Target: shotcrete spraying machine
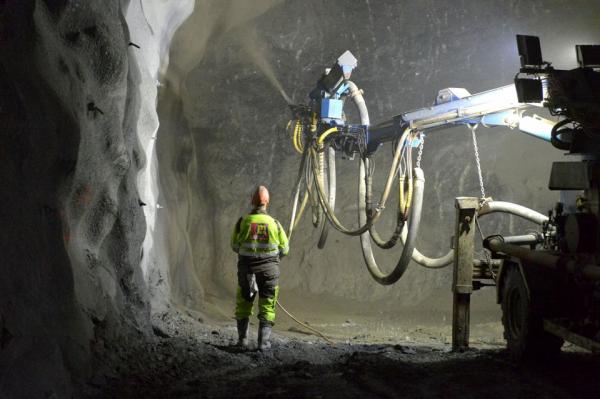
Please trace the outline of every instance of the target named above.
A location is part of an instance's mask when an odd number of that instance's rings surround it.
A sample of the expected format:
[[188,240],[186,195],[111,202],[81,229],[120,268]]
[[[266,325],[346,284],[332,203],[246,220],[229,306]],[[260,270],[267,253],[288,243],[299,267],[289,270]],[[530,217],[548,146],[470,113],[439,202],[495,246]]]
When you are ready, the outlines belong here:
[[[565,339],[594,352],[600,351],[600,160],[600,46],[590,45],[575,46],[579,68],[559,71],[543,60],[539,37],[517,35],[517,45],[522,65],[513,84],[475,94],[459,87],[440,90],[433,105],[398,115],[382,123],[371,125],[363,93],[350,78],[357,65],[356,59],[348,50],[323,74],[310,94],[308,103],[290,106],[293,116],[289,126],[294,147],[302,157],[295,187],[289,232],[291,236],[307,205],[313,209],[312,222],[320,231],[318,247],[324,248],[330,227],[348,235],[359,237],[368,272],[381,285],[393,284],[401,278],[411,261],[426,268],[453,266],[453,349],[460,351],[469,347],[470,296],[473,291],[489,284],[496,287],[508,349],[515,359],[558,353]],[[428,257],[414,247],[421,218],[425,177],[420,165],[425,135],[452,125],[466,125],[471,131],[482,196],[455,198],[456,220],[451,249],[441,258]],[[486,197],[478,156],[477,127],[505,126],[536,137],[569,154],[571,161],[552,163],[548,189],[559,191],[560,200],[546,215],[520,205]],[[336,214],[336,153],[347,159],[358,157],[358,227],[343,226]],[[480,218],[491,213],[511,214],[529,221],[538,228],[524,234],[483,236],[484,259],[475,259],[475,245]],[[394,156],[380,197],[373,197],[373,154],[385,143],[391,143]],[[392,191],[398,194],[395,228],[390,237],[383,238],[376,229]],[[383,249],[402,245],[401,257],[391,272],[383,273],[375,259],[372,243]],[[353,102],[360,117],[360,123],[350,124],[343,109],[347,101]],[[531,111],[546,108],[559,122],[541,117]]]

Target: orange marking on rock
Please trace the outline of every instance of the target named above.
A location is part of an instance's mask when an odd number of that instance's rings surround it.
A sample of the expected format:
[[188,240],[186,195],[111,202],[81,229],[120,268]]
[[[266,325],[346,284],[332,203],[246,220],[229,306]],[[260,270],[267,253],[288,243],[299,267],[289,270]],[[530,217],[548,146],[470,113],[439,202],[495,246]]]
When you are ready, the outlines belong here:
[[78,190],[78,192],[76,196],[76,201],[77,205],[89,205],[92,199],[92,189],[90,185],[86,184],[81,191]]

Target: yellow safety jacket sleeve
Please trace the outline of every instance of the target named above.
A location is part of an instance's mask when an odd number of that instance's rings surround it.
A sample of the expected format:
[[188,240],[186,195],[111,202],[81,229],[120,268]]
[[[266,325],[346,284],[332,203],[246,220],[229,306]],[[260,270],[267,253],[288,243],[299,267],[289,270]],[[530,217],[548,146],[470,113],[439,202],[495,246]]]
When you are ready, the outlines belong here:
[[286,234],[284,229],[278,221],[276,221],[277,225],[278,225],[279,235],[278,239],[279,241],[279,251],[281,256],[285,256],[288,255],[289,251],[289,242]]
[[231,236],[230,243],[232,250],[237,253],[239,252],[239,243],[238,239],[240,228],[241,223],[243,219],[241,218],[240,217],[235,226]]

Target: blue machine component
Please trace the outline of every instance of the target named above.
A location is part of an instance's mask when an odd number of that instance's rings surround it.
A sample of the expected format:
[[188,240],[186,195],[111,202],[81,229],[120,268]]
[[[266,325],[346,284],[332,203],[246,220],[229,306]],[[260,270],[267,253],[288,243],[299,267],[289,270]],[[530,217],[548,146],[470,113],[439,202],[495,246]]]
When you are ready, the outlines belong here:
[[466,89],[462,88],[447,88],[439,91],[434,104],[438,105],[462,99],[471,95]]
[[334,94],[335,99],[336,98],[340,98],[348,89],[348,84],[346,83],[342,83],[339,87]]
[[512,129],[516,129],[540,139],[550,141],[552,129],[556,122],[536,116],[524,116],[522,111],[536,104],[519,103],[514,84],[471,95],[466,89],[458,89],[454,88],[441,90],[438,94],[435,105],[404,113],[370,128],[368,148],[370,153],[375,152],[381,143],[395,139],[401,130],[407,127],[417,130],[426,131],[444,127],[449,125],[480,124],[484,126],[506,126]]
[[343,113],[343,101],[338,99],[325,98],[321,100],[321,118],[324,120],[329,120],[333,119],[341,121]]
[[[422,132],[430,131],[452,125],[471,125],[478,124],[485,127],[504,126],[521,131],[534,137],[549,141],[555,122],[536,116],[523,116],[524,111],[532,106],[542,106],[541,103],[523,103],[519,101],[516,88],[513,84],[474,94],[463,88],[447,88],[439,91],[433,105],[397,115],[391,119],[378,124],[365,127],[366,153],[373,154],[382,143],[395,140],[401,132],[408,128]],[[328,69],[317,83],[317,87],[310,93],[310,97],[314,102],[314,111],[320,113],[321,122],[327,125],[345,126],[348,131],[354,125],[347,125],[343,118],[344,97],[355,98],[356,93],[350,93],[350,88],[358,89],[349,81],[352,71],[357,65],[357,59],[347,50],[336,61],[332,68]],[[421,143],[423,138],[417,138],[410,142],[409,146],[418,147]],[[547,95],[546,82],[542,80],[543,98]],[[366,107],[361,93],[359,107]]]
[[426,135],[423,133],[417,137],[413,138],[409,143],[412,148],[416,148],[420,146],[424,140]]

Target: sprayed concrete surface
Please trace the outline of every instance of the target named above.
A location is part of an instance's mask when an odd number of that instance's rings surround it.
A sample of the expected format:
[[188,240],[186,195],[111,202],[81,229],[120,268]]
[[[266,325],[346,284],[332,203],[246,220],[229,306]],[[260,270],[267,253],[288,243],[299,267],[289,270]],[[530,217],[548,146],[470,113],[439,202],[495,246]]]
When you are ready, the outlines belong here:
[[[162,214],[174,302],[205,312],[215,310],[215,303],[231,302],[236,288],[236,255],[228,249],[231,229],[238,217],[249,211],[248,199],[255,184],[265,184],[271,189],[271,214],[287,225],[290,218],[292,185],[300,159],[284,129],[290,117],[286,97],[297,103],[304,102],[319,76],[344,50],[351,50],[359,61],[352,78],[363,90],[373,124],[409,110],[431,104],[439,88],[464,87],[474,93],[511,83],[519,67],[515,33],[534,33],[542,37],[544,55],[558,66],[574,67],[575,59],[563,50],[576,40],[593,41],[600,32],[594,18],[600,17],[600,7],[592,1],[515,2],[495,1],[464,1],[457,4],[439,0],[415,3],[394,1],[262,1],[256,8],[243,1],[197,2],[195,11],[174,37],[171,64],[157,103],[161,120],[157,146],[160,169]],[[317,249],[317,235],[307,215],[292,237],[290,256],[282,262],[281,291],[287,302],[294,302],[298,312],[329,313],[336,307],[349,316],[356,309],[365,309],[365,316],[382,310],[399,320],[409,313],[420,315],[423,322],[440,320],[441,309],[450,310],[452,269],[426,270],[412,263],[404,277],[394,286],[379,286],[366,272],[358,239],[332,231],[324,250]],[[426,139],[422,163],[426,181],[423,221],[416,246],[426,255],[439,256],[448,251],[455,222],[454,197],[481,195],[469,129],[459,127],[430,133]],[[563,154],[548,144],[506,128],[478,129],[478,141],[486,193],[495,199],[520,203],[544,213],[557,201],[557,193],[546,190],[551,161],[564,159]],[[356,225],[358,164],[338,158],[338,200],[335,207],[345,225]],[[491,216],[481,221],[484,234],[519,234],[535,227],[509,216]],[[389,144],[376,153],[375,192],[377,196],[392,159]],[[483,314],[495,313],[495,321],[500,318],[492,289],[474,298],[474,306],[485,307]],[[400,250],[380,251],[376,248],[375,257],[387,271],[398,261]],[[393,231],[395,216],[385,212],[378,229],[384,234]],[[313,307],[303,305],[323,296],[327,298]],[[215,311],[229,315],[232,307],[223,305]],[[560,35],[557,26],[569,31],[569,39]],[[354,110],[347,106],[349,119],[356,122]],[[386,212],[393,212],[393,200]]]
[[[307,216],[292,238],[291,255],[282,261],[281,302],[292,313],[340,344],[330,347],[278,311],[275,349],[271,355],[232,352],[236,260],[227,243],[236,219],[247,211],[250,192],[258,182],[271,188],[271,213],[287,225],[292,184],[299,161],[283,128],[290,117],[287,102],[304,102],[319,75],[344,51],[350,49],[360,61],[352,79],[363,89],[373,122],[431,103],[439,88],[465,87],[474,93],[511,83],[519,64],[514,42],[516,32],[541,35],[546,57],[571,68],[569,56],[556,49],[569,45],[555,28],[573,29],[571,40],[593,40],[599,8],[594,2],[469,2],[454,3],[432,0],[424,2],[262,1],[255,9],[244,2],[199,1],[194,13],[175,36],[170,66],[158,105],[161,122],[157,145],[166,229],[174,304],[200,312],[210,326],[199,327],[201,342],[191,352],[209,351],[208,374],[173,358],[173,382],[166,391],[184,397],[268,396],[273,397],[520,397],[576,397],[596,389],[589,378],[597,364],[584,355],[566,355],[566,363],[555,370],[522,371],[512,366],[502,348],[504,344],[494,289],[483,290],[474,294],[471,341],[476,351],[461,355],[449,354],[451,311],[451,270],[429,271],[412,264],[404,278],[395,286],[383,287],[372,282],[364,266],[358,240],[330,232],[328,246],[322,251],[316,248],[317,238]],[[480,194],[469,131],[464,127],[431,134],[427,139],[422,163],[426,176],[425,209],[418,247],[429,256],[442,255],[448,249],[454,221],[453,197]],[[545,213],[558,198],[546,189],[550,163],[563,155],[549,146],[510,130],[497,128],[477,131],[487,194],[497,199],[520,203]],[[338,209],[345,224],[356,222],[357,163],[338,159]],[[522,232],[532,227],[512,217],[491,217],[483,222],[484,234]],[[375,185],[380,188],[392,153],[386,146],[377,153]],[[141,377],[134,368],[114,379],[124,392]],[[398,251],[375,252],[384,265],[396,264]],[[579,362],[583,380],[564,372]],[[393,218],[382,219],[382,231],[392,231]],[[179,353],[176,337],[164,350]]]

